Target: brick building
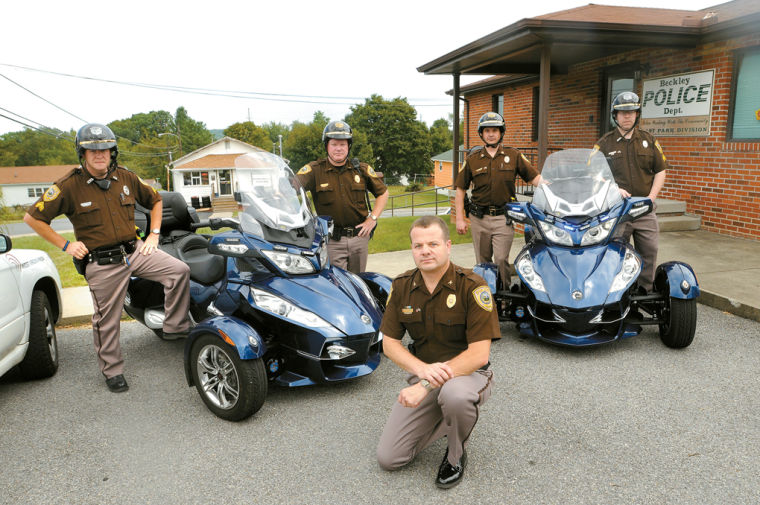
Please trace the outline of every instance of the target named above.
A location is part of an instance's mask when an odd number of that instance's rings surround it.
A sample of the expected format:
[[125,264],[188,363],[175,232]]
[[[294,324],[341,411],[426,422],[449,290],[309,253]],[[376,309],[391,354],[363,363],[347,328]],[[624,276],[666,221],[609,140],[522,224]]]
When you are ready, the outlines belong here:
[[[454,79],[454,95],[464,100],[462,143],[466,149],[481,143],[477,135],[477,119],[491,109],[503,113],[507,127],[504,143],[519,148],[539,161],[554,150],[591,146],[610,128],[609,103],[618,92],[632,89],[643,99],[642,126],[657,135],[671,165],[661,197],[686,202],[688,212],[701,217],[703,229],[735,236],[760,239],[760,29],[760,3],[755,0],[737,0],[698,11],[589,5],[519,21],[418,68],[428,74],[451,74]],[[493,75],[483,80],[459,88],[459,76],[469,74]],[[454,124],[458,124],[459,108],[455,108]]]

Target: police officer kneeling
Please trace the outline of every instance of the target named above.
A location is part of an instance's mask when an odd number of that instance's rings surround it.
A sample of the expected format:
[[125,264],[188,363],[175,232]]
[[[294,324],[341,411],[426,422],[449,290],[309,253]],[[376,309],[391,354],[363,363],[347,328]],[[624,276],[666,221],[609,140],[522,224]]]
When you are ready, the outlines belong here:
[[[447,448],[436,478],[436,486],[449,489],[461,481],[466,463],[465,445],[478,419],[479,408],[491,394],[492,372],[488,370],[491,339],[500,337],[497,313],[493,309],[491,293],[484,280],[470,270],[454,265],[450,260],[451,243],[447,225],[438,216],[424,216],[413,222],[410,233],[413,257],[417,268],[401,274],[394,280],[381,326],[384,337],[383,346],[385,355],[408,373],[408,386],[402,389],[381,435],[377,450],[379,465],[386,470],[396,469],[408,463],[422,450],[441,437],[447,437]],[[407,330],[412,340],[412,352],[402,345],[401,340]]]
[[[137,276],[159,282],[164,286],[166,316],[163,327],[163,338],[174,339],[186,336],[189,328],[189,266],[159,250],[158,244],[162,215],[161,196],[132,172],[117,164],[118,149],[115,136],[108,126],[92,123],[82,127],[76,135],[76,149],[81,165],[56,182],[26,213],[23,220],[43,238],[73,257],[89,285],[94,309],[92,324],[94,343],[100,368],[109,389],[114,392],[127,391],[128,385],[123,375],[124,367],[119,337],[122,308],[130,277]],[[152,230],[144,241],[136,239],[134,215],[136,201],[150,210]],[[50,220],[64,213],[73,224],[76,240],[71,243],[51,228]]]

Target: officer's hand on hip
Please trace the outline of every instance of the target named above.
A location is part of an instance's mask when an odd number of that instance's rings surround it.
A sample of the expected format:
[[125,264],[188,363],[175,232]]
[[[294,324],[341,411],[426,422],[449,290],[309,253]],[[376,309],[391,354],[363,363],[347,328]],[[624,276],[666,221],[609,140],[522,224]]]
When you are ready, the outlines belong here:
[[83,242],[79,241],[75,241],[68,244],[65,249],[64,253],[65,252],[77,259],[82,259],[90,252]]
[[368,237],[376,225],[376,221],[375,221],[368,217],[365,221],[356,226],[355,228],[359,229],[358,237]]
[[146,237],[140,250],[140,254],[147,255],[152,254],[158,247],[158,235],[151,233]]

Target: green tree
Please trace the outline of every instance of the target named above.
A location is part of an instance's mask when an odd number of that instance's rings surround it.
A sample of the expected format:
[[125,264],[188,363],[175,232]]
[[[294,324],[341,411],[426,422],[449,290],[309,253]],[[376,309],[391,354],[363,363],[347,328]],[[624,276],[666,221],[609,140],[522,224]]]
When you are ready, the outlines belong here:
[[312,120],[309,124],[296,121],[292,123],[288,136],[283,142],[283,154],[290,162],[290,166],[296,171],[309,162],[325,156],[325,153],[321,138],[323,129],[329,121],[322,111],[316,111]]
[[[279,142],[280,142],[279,135],[282,135],[282,141],[284,145],[290,132],[290,128],[287,124],[272,122],[263,124],[262,127],[268,134],[271,142],[267,149],[271,151],[273,145],[277,145],[279,150]],[[277,152],[279,155],[279,151],[275,151]]]
[[0,166],[31,166],[77,164],[78,160],[74,145],[75,132],[62,132],[58,130],[52,130],[46,133],[30,129],[25,129],[21,131],[7,133],[0,136]]
[[267,132],[262,128],[256,125],[251,121],[247,121],[233,124],[224,130],[224,135],[263,149],[271,151],[272,143]]
[[366,134],[374,156],[374,168],[385,173],[386,177],[390,175],[396,176],[401,174],[430,173],[433,167],[431,159],[432,154],[432,145],[426,125],[416,119],[416,110],[403,98],[396,98],[392,100],[385,100],[381,95],[373,94],[364,104],[351,107],[351,113],[344,118],[353,128]]
[[444,118],[440,118],[433,122],[433,123],[429,130],[432,147],[432,151],[433,155],[439,154],[453,148],[453,133],[450,127],[450,122]]

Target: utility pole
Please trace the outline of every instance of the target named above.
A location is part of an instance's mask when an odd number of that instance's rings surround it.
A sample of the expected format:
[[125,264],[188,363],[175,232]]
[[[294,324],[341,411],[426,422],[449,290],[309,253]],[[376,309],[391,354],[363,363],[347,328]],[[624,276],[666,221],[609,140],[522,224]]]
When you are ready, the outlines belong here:
[[283,154],[282,147],[282,135],[280,134],[278,135],[279,143],[279,152],[281,158]]

